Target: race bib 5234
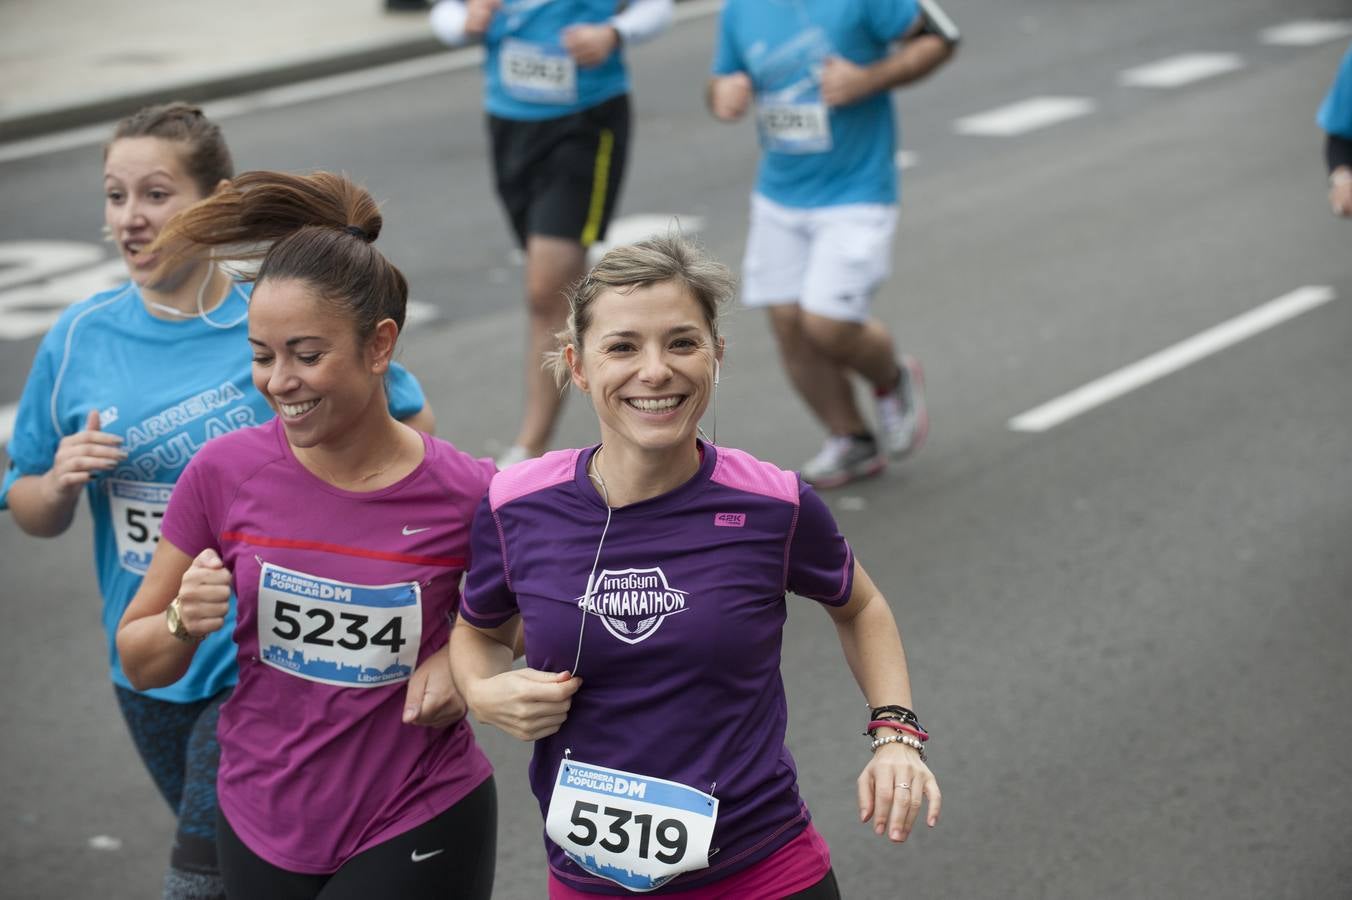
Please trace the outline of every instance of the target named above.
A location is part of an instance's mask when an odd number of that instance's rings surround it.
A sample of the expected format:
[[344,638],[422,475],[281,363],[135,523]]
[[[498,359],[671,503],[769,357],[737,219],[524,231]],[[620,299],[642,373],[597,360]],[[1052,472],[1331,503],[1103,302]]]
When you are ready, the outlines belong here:
[[266,664],[304,679],[347,687],[372,687],[408,680],[416,666],[421,637],[422,620],[420,586],[415,582],[375,586],[346,583],[263,563],[258,592],[258,634],[260,659]]

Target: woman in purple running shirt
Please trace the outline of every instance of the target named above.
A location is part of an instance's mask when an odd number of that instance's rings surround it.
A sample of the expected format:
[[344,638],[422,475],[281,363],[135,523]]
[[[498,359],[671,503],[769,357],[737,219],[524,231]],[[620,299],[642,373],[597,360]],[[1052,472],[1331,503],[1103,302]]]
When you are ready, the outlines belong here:
[[[748,897],[838,898],[827,849],[799,796],[793,759],[784,745],[787,709],[779,666],[787,591],[819,601],[833,617],[846,659],[871,708],[872,756],[858,780],[859,817],[894,842],[906,840],[928,796],[927,824],[938,822],[941,796],[922,749],[927,735],[913,714],[904,652],[890,608],[852,553],[823,502],[795,474],[701,439],[696,428],[716,389],[723,344],[718,332],[718,308],[733,294],[729,271],[680,238],[670,236],[612,250],[576,288],[558,362],[559,375],[593,398],[602,443],[586,449],[554,452],[497,474],[476,515],[471,540],[473,560],[451,649],[455,678],[475,716],[535,745],[529,777],[546,822],[550,898],[557,900],[640,891],[681,898]],[[518,621],[524,628],[528,668],[511,670]]]
[[446,649],[469,549],[469,526],[494,467],[397,422],[388,412],[383,381],[404,321],[408,283],[373,245],[383,223],[372,196],[340,175],[253,172],[174,218],[154,246],[170,263],[217,245],[263,257],[247,319],[254,385],[277,414],[268,424],[238,430],[206,443],[181,475],[164,515],[160,542],[116,636],[126,674],[138,689],[172,683],[186,671],[203,637],[224,627],[232,587],[238,602],[234,632],[240,681],[219,715],[218,857],[227,895],[232,898],[442,898],[453,885],[457,897],[488,900],[494,873],[496,804],[490,766],[476,744],[451,676]]

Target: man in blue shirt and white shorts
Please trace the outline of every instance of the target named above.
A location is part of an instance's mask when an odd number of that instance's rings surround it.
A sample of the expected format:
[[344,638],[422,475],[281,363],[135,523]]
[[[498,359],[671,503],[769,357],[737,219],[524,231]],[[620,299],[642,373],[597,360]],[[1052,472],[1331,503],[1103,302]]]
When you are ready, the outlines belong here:
[[[950,58],[959,36],[941,9],[927,0],[728,0],[724,7],[707,99],[712,114],[723,121],[735,121],[754,108],[763,152],[751,209],[751,221],[743,267],[743,303],[767,309],[791,384],[830,433],[821,452],[802,466],[803,478],[819,487],[832,487],[882,472],[888,456],[901,457],[920,448],[928,428],[921,369],[915,359],[898,355],[888,329],[870,313],[871,297],[890,273],[890,253],[897,215],[896,138],[890,90],[923,77]],[[872,387],[877,399],[877,435],[869,428],[854,399],[849,372],[860,374]]]

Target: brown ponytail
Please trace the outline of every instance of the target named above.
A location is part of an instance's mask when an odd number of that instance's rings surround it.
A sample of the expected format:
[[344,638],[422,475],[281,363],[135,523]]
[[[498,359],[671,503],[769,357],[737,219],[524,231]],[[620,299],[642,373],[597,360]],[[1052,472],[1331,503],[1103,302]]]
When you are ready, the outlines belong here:
[[243,172],[230,186],[180,212],[166,225],[150,249],[162,256],[160,271],[170,271],[201,254],[204,248],[226,248],[222,256],[241,261],[262,260],[256,281],[294,279],[304,282],[323,299],[341,307],[353,318],[360,338],[368,337],[381,319],[390,318],[403,329],[408,293],[407,282],[401,272],[372,246],[384,223],[371,194],[342,175],[321,171],[305,176],[268,171]]

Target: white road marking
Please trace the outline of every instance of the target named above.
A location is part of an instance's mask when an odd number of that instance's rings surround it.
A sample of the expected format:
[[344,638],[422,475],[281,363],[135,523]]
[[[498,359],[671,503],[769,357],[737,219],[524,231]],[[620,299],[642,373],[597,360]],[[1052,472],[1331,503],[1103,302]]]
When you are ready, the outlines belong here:
[[1341,39],[1352,34],[1352,20],[1296,20],[1284,24],[1266,29],[1260,33],[1261,42],[1269,45],[1302,47],[1315,45]]
[[0,405],[0,444],[6,444],[12,434],[17,415],[17,402],[8,404]]
[[[31,280],[8,287],[12,282],[0,277],[0,340],[21,340],[38,336],[48,331],[68,306],[92,295],[112,288],[128,280],[125,265],[119,258],[108,259],[68,271],[64,270],[85,260],[101,259],[104,251],[98,245],[57,242],[17,242],[0,245],[0,261],[10,260],[15,274]],[[18,250],[40,248],[32,257],[24,257]]]
[[1240,315],[1013,418],[1007,423],[1010,430],[1033,433],[1046,431],[1071,419],[1253,336],[1335,299],[1337,294],[1330,286],[1304,286]]
[[[259,111],[285,107],[443,74],[480,66],[483,56],[481,47],[470,47],[263,90],[205,103],[202,108],[209,118],[220,120]],[[102,143],[108,139],[116,123],[110,121],[0,145],[0,163],[8,162]],[[679,23],[716,13],[721,8],[722,0],[693,0],[676,7],[672,22]]]
[[1194,53],[1174,56],[1122,71],[1118,82],[1126,86],[1169,89],[1179,87],[1241,69],[1244,65],[1243,59],[1236,54],[1220,53]]
[[17,285],[50,277],[75,269],[92,265],[103,259],[104,251],[100,245],[86,242],[58,241],[16,241],[12,242],[0,242],[0,291]]
[[1054,96],[1042,96],[1031,98],[987,111],[960,118],[954,122],[954,130],[960,134],[1005,137],[1015,136],[1090,114],[1096,109],[1095,102],[1087,98]]
[[899,150],[895,155],[894,160],[895,166],[900,170],[907,170],[913,168],[918,162],[918,157],[914,152],[905,150]]

